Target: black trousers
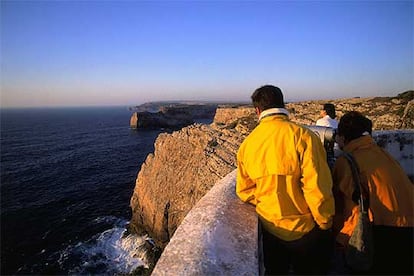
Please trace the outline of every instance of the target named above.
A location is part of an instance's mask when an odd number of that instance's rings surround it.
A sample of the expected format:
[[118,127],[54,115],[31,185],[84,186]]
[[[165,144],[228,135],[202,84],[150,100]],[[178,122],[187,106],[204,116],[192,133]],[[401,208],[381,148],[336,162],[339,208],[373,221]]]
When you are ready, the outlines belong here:
[[414,234],[413,227],[399,227],[381,226],[375,225],[373,228],[374,252],[374,264],[371,274],[377,275],[381,274],[396,275],[413,275],[413,269],[414,265],[413,262]]
[[268,232],[262,227],[262,242],[265,271],[265,275],[307,274],[318,275],[323,275],[328,273],[330,262],[334,247],[332,232],[329,230],[322,230],[315,226],[313,230],[306,234],[300,239],[292,241],[285,241],[278,238]]
[[335,252],[334,275],[413,275],[414,261],[413,251],[414,247],[414,232],[412,227],[399,227],[383,226],[373,225],[374,256],[373,267],[368,271],[354,271],[346,265],[344,247],[339,246]]

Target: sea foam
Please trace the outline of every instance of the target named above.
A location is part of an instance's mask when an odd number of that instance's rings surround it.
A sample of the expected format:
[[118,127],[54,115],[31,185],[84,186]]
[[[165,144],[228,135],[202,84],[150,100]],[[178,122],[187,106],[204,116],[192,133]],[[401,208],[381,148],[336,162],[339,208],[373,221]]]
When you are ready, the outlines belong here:
[[141,266],[148,268],[146,257],[146,245],[152,241],[146,236],[139,236],[130,234],[126,235],[127,231],[126,227],[127,221],[119,220],[114,227],[96,235],[86,242],[79,242],[78,244],[69,246],[61,252],[59,262],[62,267],[67,267],[71,264],[77,264],[69,269],[69,274],[105,274],[109,275],[120,274],[126,274],[131,273],[136,269]]

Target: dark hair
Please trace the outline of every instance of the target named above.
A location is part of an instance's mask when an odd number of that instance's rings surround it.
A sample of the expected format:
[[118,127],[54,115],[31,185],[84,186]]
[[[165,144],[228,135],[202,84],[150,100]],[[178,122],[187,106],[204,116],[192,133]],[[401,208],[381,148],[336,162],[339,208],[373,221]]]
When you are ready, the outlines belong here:
[[369,132],[367,133],[372,134],[372,121],[364,116],[360,112],[354,111],[350,111],[342,116],[338,125],[337,135],[344,136],[345,140],[349,142],[349,141],[353,140],[362,136],[364,132]]
[[283,108],[285,107],[283,98],[283,94],[280,88],[276,87],[272,85],[265,85],[255,90],[251,97],[254,107],[258,107],[260,111],[263,111],[270,108]]
[[323,111],[324,109],[328,115],[333,119],[336,117],[335,106],[333,104],[329,103],[325,103],[323,107]]

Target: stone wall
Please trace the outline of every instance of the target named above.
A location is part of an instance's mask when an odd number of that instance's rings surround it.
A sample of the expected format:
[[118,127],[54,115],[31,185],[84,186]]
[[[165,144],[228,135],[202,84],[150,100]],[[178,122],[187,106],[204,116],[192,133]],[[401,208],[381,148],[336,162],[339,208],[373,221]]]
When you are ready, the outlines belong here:
[[375,140],[377,144],[389,152],[394,158],[398,160],[400,164],[412,181],[414,180],[414,129],[407,129],[405,130],[381,131],[374,131],[372,135]]
[[214,186],[196,205],[188,214],[176,231],[173,237],[167,246],[152,273],[153,276],[160,275],[258,275],[259,271],[257,239],[258,233],[257,217],[252,205],[245,204],[238,199],[235,194],[235,185],[236,169],[218,182]]

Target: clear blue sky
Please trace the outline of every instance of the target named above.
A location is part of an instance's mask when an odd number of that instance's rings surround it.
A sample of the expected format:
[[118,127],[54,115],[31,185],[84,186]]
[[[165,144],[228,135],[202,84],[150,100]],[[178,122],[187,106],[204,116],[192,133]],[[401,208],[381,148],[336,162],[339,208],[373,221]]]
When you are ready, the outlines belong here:
[[131,105],[160,100],[193,100],[248,101],[254,89],[264,84],[274,84],[282,89],[287,101],[314,99],[330,99],[359,96],[392,96],[414,88],[414,1],[175,1],[1,1],[1,106],[40,106]]

